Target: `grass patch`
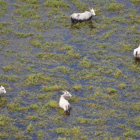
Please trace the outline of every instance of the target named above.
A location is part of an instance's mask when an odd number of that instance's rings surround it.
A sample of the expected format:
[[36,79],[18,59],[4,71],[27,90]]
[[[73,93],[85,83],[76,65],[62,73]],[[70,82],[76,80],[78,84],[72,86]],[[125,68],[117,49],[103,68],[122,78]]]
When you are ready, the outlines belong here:
[[0,107],[6,106],[5,105],[7,102],[7,100],[3,98],[0,97]]
[[115,89],[113,88],[112,88],[107,88],[107,92],[109,95],[113,95],[114,94],[119,92]]
[[3,34],[7,34],[13,32],[13,31],[14,30],[7,25],[11,25],[9,23],[5,22],[1,22],[0,25],[0,33]]
[[40,107],[36,104],[31,104],[30,106],[30,110],[31,109],[35,111],[39,109]]
[[129,128],[125,130],[127,131],[122,134],[126,137],[136,137],[137,133],[136,131],[130,128]]
[[54,97],[54,93],[50,92],[46,92],[48,93],[44,93],[40,95],[39,96],[38,98],[42,100],[48,99],[52,97],[53,95]]
[[41,17],[37,14],[39,13],[35,13],[37,12],[33,9],[28,8],[30,7],[23,6],[21,7],[20,8],[15,10],[14,13],[18,15],[23,18],[38,18]]
[[85,57],[80,61],[79,66],[82,67],[87,68],[88,69],[92,67],[93,65],[90,60],[86,57]]
[[50,100],[46,105],[45,103],[45,107],[50,108],[58,108],[59,106],[57,102],[58,101],[53,100]]
[[44,4],[44,6],[48,7],[57,8],[64,8],[65,9],[69,7],[69,5],[65,2],[67,1],[61,0],[52,0],[54,1],[50,0],[47,0]]
[[0,79],[10,82],[11,81],[12,82],[16,82],[18,80],[18,76],[14,75],[0,75]]
[[34,39],[30,39],[29,42],[30,42],[32,46],[39,47],[41,46],[41,42],[38,40]]
[[126,84],[124,83],[122,83],[117,86],[121,89],[125,89],[126,88]]
[[9,134],[5,132],[0,132],[0,137],[1,139],[5,139],[8,138]]
[[113,74],[115,78],[123,77],[122,76],[123,74],[121,70],[119,69],[117,69]]
[[140,102],[135,102],[137,103],[131,103],[131,109],[134,111],[140,111]]
[[32,123],[30,123],[27,127],[27,129],[26,127],[27,132],[32,133],[34,130],[35,129]]
[[[82,129],[78,126],[71,128],[57,128],[56,131],[57,134],[61,134],[65,136],[70,136],[74,138],[75,140],[75,138],[78,139],[84,138],[83,137]],[[85,136],[84,135],[84,137],[85,137]]]
[[137,6],[139,6],[140,2],[140,0],[129,0]]
[[63,89],[61,85],[55,85],[53,86],[43,86],[41,90],[44,91],[58,91]]
[[4,115],[0,115],[0,126],[1,128],[5,126],[9,125],[9,124],[12,120],[8,117]]
[[113,3],[108,3],[105,7],[106,10],[109,11],[113,11],[113,12],[122,10],[124,7],[124,5],[123,4]]
[[3,16],[7,11],[7,2],[4,0],[0,0],[0,16]]
[[101,105],[93,103],[87,103],[86,106],[94,109],[102,109],[105,108],[101,106]]
[[79,0],[71,0],[73,4],[74,4],[77,9],[78,7],[78,9],[83,11],[84,10],[88,10],[87,7],[89,6],[85,5],[87,4]]
[[128,121],[132,123],[134,124],[139,127],[140,127],[140,116],[137,116],[133,118]]
[[26,38],[30,36],[33,36],[35,34],[31,33],[23,33],[17,32],[15,33],[18,38]]
[[106,121],[101,119],[94,119],[94,121],[93,122],[97,125],[105,125]]
[[21,104],[15,103],[11,103],[7,105],[7,109],[12,112],[16,112],[17,110],[17,112],[28,111],[29,108],[27,107],[23,107],[19,105]]
[[58,71],[65,73],[70,73],[70,68],[65,66],[59,66],[55,69]]
[[43,139],[43,131],[41,130],[40,129],[37,133],[37,135],[39,139]]
[[39,2],[39,0],[20,0],[22,1],[29,4],[38,4]]
[[92,119],[82,118],[84,117],[78,117],[76,120],[79,122],[77,123],[84,124],[93,124],[92,121],[93,123]]
[[75,86],[74,84],[73,89],[76,91],[82,90],[82,85],[80,84],[76,85]]
[[78,59],[82,56],[80,55],[82,54],[74,52],[74,50],[72,49],[70,50],[68,50],[67,53],[71,58]]
[[26,119],[32,121],[33,121],[40,119],[36,116],[26,116]]
[[39,73],[35,74],[31,74],[27,76],[26,77],[25,81],[23,83],[24,86],[27,86],[38,85],[42,83],[47,83],[52,80],[50,77],[46,77],[42,74],[44,73]]

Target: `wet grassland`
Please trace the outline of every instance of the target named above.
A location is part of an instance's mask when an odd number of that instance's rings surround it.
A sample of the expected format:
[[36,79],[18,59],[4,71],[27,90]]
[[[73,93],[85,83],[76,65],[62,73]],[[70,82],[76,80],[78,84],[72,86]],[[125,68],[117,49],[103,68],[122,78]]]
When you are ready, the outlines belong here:
[[[115,140],[126,139],[140,139],[140,62],[133,59],[133,50],[140,44],[140,0],[126,0],[122,1],[118,0],[58,0],[0,0],[0,84],[6,88],[7,94],[0,97],[0,139],[36,139],[80,140],[103,139]],[[64,112],[59,108],[58,103],[61,92],[64,89],[70,91],[73,96],[71,100],[72,108],[70,116],[66,116]],[[95,10],[96,16],[90,21],[71,24],[70,15],[74,12],[81,12],[87,10],[92,6]]]

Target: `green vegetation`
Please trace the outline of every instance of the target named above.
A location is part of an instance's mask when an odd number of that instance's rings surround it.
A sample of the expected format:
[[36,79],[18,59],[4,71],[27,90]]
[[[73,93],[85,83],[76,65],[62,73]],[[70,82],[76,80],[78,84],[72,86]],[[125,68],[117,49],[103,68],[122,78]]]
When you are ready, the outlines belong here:
[[78,138],[78,139],[86,136],[83,136],[82,131],[82,130],[78,125],[77,127],[69,128],[71,129],[65,128],[57,128],[56,131],[57,134],[61,134],[65,136],[71,136],[75,139]]
[[6,34],[14,32],[12,31],[14,30],[7,25],[11,25],[9,23],[5,22],[0,22],[0,34]]
[[31,46],[32,45],[36,47],[40,47],[41,46],[41,42],[38,40],[34,39],[30,39]]
[[29,9],[31,8],[27,7],[22,6],[24,7],[20,6],[18,10],[17,8],[14,12],[16,14],[20,16],[20,17],[27,18],[39,18],[39,16],[34,9]]
[[36,104],[31,104],[30,107],[30,109],[35,110],[35,111],[39,109],[39,106]]
[[0,107],[6,106],[5,105],[7,102],[7,100],[3,98],[0,98]]
[[139,127],[140,125],[140,116],[137,116],[133,118],[128,121],[132,123]]
[[28,111],[28,107],[23,107],[19,105],[21,104],[15,103],[11,103],[7,105],[7,109],[12,112],[18,111],[16,112]]
[[106,5],[105,9],[109,11],[118,11],[124,8],[124,5],[123,4],[113,3],[108,3],[108,5]]
[[137,134],[138,133],[134,130],[130,128],[126,129],[126,131],[123,135],[126,137],[135,137]]
[[4,139],[8,138],[8,133],[2,132],[0,132],[0,138]]
[[43,138],[43,131],[41,130],[40,129],[37,133],[38,138]]
[[27,37],[35,35],[32,33],[22,33],[18,32],[16,33],[15,33],[18,38],[27,38]]
[[130,0],[130,1],[138,6],[139,6],[140,0]]
[[44,6],[48,7],[57,8],[68,8],[70,6],[63,0],[56,0],[50,1],[52,0],[47,0],[44,4]]
[[34,131],[34,127],[32,123],[30,123],[27,127],[27,129],[26,127],[27,132],[32,133]]
[[38,120],[38,117],[34,116],[27,116],[26,119],[28,120],[32,120],[33,121]]
[[[0,16],[1,20],[0,25],[0,85],[4,86],[7,92],[0,95],[0,139],[17,140],[47,139],[64,140],[74,140],[103,139],[107,140],[136,139],[140,137],[139,129],[140,125],[140,88],[139,84],[140,78],[140,62],[134,59],[133,55],[133,51],[139,44],[139,26],[140,22],[139,9],[139,0],[118,1],[114,0],[70,0],[13,0],[0,0]],[[77,12],[89,11],[89,8],[94,8],[96,15],[89,21],[75,23],[71,23],[70,14]],[[63,90],[69,90],[72,96],[69,101],[72,108],[69,115],[64,110],[59,107],[59,99]]]
[[118,85],[119,88],[124,89],[126,88],[126,84],[124,83],[122,83]]
[[0,79],[5,79],[3,80],[15,82],[18,80],[18,76],[14,75],[0,75]]
[[131,104],[131,109],[134,111],[140,111],[140,102],[136,102]]
[[9,124],[9,123],[13,120],[8,117],[4,115],[0,115],[0,126],[3,127]]
[[82,90],[82,85],[80,84],[76,85],[75,86],[74,84],[73,89],[76,91]]
[[45,103],[45,107],[48,108],[58,108],[59,107],[58,103],[54,100],[50,100],[46,105]]
[[69,68],[65,66],[59,66],[56,68],[58,72],[59,71],[65,73],[69,73],[70,72],[70,68]]
[[107,88],[107,93],[111,95],[117,93],[118,91],[116,89],[112,88]]
[[0,16],[3,16],[7,11],[7,2],[4,0],[0,0]]
[[31,74],[27,76],[25,82],[24,80],[23,85],[28,86],[35,85],[39,85],[41,83],[47,83],[52,80],[51,79],[50,77],[45,77],[43,73],[38,73],[36,74]]
[[87,68],[87,69],[92,67],[93,65],[89,59],[85,57],[80,61],[80,62],[79,66],[82,67]]
[[88,124],[86,123],[90,124],[93,124],[93,120],[92,119],[88,119],[80,117],[78,117],[77,120],[80,124]]
[[63,89],[61,85],[56,85],[52,86],[44,86],[42,87],[42,91],[55,91],[62,90]]

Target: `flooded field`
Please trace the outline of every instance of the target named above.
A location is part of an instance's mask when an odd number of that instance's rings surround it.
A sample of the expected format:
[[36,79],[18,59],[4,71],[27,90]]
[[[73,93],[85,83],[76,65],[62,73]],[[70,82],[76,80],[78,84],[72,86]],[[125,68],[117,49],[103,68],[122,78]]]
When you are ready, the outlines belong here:
[[[0,139],[11,140],[70,140],[82,140],[101,139],[110,140],[133,139],[140,140],[140,61],[136,61],[133,56],[133,51],[140,43],[140,0],[49,0],[0,0],[0,84],[6,88],[7,94],[0,97]],[[96,16],[89,21],[72,24],[69,16],[74,12],[82,12],[93,7],[95,10]],[[59,108],[58,102],[63,89],[71,92],[72,96],[70,102],[72,106],[71,114],[69,116],[65,114],[63,110]]]

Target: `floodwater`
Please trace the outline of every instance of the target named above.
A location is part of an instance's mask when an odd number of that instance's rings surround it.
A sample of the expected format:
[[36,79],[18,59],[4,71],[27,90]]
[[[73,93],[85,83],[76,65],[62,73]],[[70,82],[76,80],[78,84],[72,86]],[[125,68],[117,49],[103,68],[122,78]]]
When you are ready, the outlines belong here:
[[[133,58],[133,51],[140,43],[140,0],[134,0],[68,0],[0,0],[0,84],[6,88],[6,95],[1,95],[0,100],[0,139],[13,140],[21,139],[46,140],[65,140],[69,139],[78,140],[105,139],[140,139],[140,61]],[[89,21],[72,24],[69,16],[74,12],[82,12],[90,8],[95,8],[96,16]],[[59,98],[63,90],[71,91],[72,97],[70,101],[72,108],[70,115],[66,115],[58,106]]]

